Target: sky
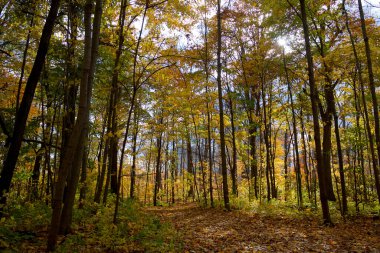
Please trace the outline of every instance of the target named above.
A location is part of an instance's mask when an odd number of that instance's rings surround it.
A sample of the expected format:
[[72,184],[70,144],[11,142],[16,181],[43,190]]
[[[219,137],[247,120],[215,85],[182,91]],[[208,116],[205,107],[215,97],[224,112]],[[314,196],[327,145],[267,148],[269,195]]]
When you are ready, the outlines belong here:
[[377,24],[380,24],[380,1],[378,0],[362,0],[363,8],[366,9],[365,11],[367,15],[371,16],[375,18]]

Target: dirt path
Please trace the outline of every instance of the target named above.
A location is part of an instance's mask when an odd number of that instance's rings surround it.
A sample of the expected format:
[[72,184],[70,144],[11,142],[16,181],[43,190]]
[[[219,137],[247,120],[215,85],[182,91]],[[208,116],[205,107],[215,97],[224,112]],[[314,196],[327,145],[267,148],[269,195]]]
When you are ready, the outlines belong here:
[[343,222],[331,228],[318,225],[320,221],[307,218],[270,217],[238,211],[226,212],[219,209],[206,209],[198,207],[194,204],[189,204],[170,207],[153,207],[145,208],[146,212],[155,214],[163,221],[172,223],[182,236],[184,244],[183,248],[185,252],[380,252],[380,222],[376,220],[360,218],[355,221]]

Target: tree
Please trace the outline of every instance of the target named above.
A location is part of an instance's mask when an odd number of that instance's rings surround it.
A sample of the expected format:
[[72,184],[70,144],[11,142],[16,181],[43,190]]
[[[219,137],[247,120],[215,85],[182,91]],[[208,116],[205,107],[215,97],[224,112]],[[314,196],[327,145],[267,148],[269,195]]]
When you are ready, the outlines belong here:
[[[6,201],[6,194],[9,190],[19,154],[26,126],[29,113],[33,99],[37,84],[39,80],[48,49],[50,40],[58,13],[60,2],[59,0],[52,0],[49,11],[41,36],[36,57],[34,61],[33,67],[27,81],[23,97],[19,108],[17,112],[12,135],[11,142],[7,155],[3,163],[3,167],[1,171],[0,182],[0,205],[4,205]],[[0,206],[0,218],[3,214]]]
[[229,194],[228,189],[227,170],[226,157],[226,153],[225,146],[226,148],[225,137],[224,121],[223,102],[222,88],[221,79],[221,50],[222,45],[221,40],[222,42],[221,13],[221,7],[220,0],[218,0],[217,15],[217,39],[218,37],[217,44],[217,77],[218,93],[219,111],[219,115],[220,127],[219,125],[220,137],[221,167],[223,179],[223,190],[224,204],[226,209],[230,211]]
[[322,206],[323,215],[323,219],[325,224],[330,224],[332,223],[330,215],[328,203],[327,186],[326,178],[325,174],[327,173],[324,169],[324,163],[321,145],[320,134],[320,129],[318,113],[318,101],[315,81],[314,74],[314,67],[312,54],[311,50],[309,33],[309,29],[307,21],[307,16],[305,0],[300,0],[300,5],[301,17],[303,28],[304,37],[306,53],[307,60],[310,91],[310,97],[312,109],[313,122],[314,130],[314,137],[316,156],[317,166],[317,170],[319,181],[320,195],[320,199]]
[[[85,37],[85,43],[82,78],[80,88],[80,96],[79,101],[80,105],[76,122],[69,140],[67,146],[59,172],[53,199],[53,210],[47,246],[48,251],[54,251],[59,230],[66,234],[70,228],[72,211],[77,185],[79,178],[80,167],[83,155],[84,148],[82,144],[88,134],[89,116],[89,110],[91,98],[93,77],[95,70],[99,41],[100,26],[102,11],[102,0],[96,0],[95,14],[92,33],[91,30],[91,19],[92,1],[88,0],[85,5],[84,11]],[[68,182],[68,192],[64,200],[64,188],[70,172],[70,178]]]
[[[362,33],[365,45],[365,51],[367,63],[368,76],[369,80],[369,85],[373,106],[373,110],[375,130],[375,137],[377,149],[377,154],[379,161],[380,165],[380,131],[379,114],[378,110],[379,110],[376,92],[376,88],[375,84],[372,64],[371,51],[369,43],[369,39],[367,33],[364,14],[361,0],[358,0]],[[374,166],[374,170],[375,182],[378,198],[380,204],[380,179],[379,172],[376,166]]]

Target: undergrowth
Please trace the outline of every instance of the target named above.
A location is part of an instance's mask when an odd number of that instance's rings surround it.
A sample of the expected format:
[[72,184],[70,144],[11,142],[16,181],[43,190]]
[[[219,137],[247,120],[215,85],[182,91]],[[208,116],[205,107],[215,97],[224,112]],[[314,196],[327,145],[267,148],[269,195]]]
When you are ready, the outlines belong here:
[[[302,207],[299,207],[296,200],[292,200],[284,201],[285,200],[272,199],[269,201],[265,199],[257,200],[250,200],[246,197],[238,197],[230,195],[230,206],[232,210],[239,210],[254,213],[265,216],[272,217],[285,217],[297,219],[307,218],[308,219],[321,219],[322,215],[320,206],[316,206],[312,203],[305,201]],[[376,202],[360,203],[357,210],[354,201],[348,201],[348,211],[346,215],[342,217],[339,204],[338,202],[329,202],[330,214],[333,221],[340,222],[350,218],[365,217],[376,217],[380,216],[380,205]],[[224,209],[224,202],[221,200],[215,200],[215,207]]]
[[[167,252],[174,252],[181,251],[182,247],[180,237],[170,224],[160,222],[158,218],[153,216],[149,216],[140,209],[139,203],[131,200],[121,202],[119,210],[118,222],[115,226],[112,222],[114,209],[113,204],[105,206],[94,204],[88,204],[82,209],[75,209],[73,215],[72,232],[66,236],[60,236],[57,247],[56,252]],[[51,215],[51,211],[49,207],[41,202],[32,204],[27,202],[23,204],[13,204],[7,209],[8,213],[7,217],[1,219],[0,224],[0,252],[40,252],[45,250],[46,246],[46,241]],[[111,197],[109,203],[114,203]]]

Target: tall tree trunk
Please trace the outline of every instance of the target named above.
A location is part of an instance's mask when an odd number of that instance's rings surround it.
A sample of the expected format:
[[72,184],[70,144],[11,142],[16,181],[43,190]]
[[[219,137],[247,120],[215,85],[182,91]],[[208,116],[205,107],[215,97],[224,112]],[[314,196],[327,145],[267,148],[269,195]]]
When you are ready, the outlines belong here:
[[187,165],[188,181],[189,189],[187,194],[187,198],[189,198],[189,197],[194,199],[195,194],[194,191],[194,184],[193,180],[189,177],[194,175],[193,163],[192,152],[191,142],[190,135],[188,132],[186,140],[187,149]]
[[206,82],[206,94],[207,100],[206,104],[207,114],[207,141],[206,146],[207,154],[206,156],[208,160],[209,177],[208,178],[209,182],[209,186],[210,200],[211,207],[214,207],[213,192],[213,178],[212,180],[213,172],[213,163],[211,145],[211,121],[210,102],[211,100],[209,92],[209,66],[208,33],[207,10],[207,0],[205,0],[205,4],[204,23],[205,29],[204,33],[205,53],[205,58],[204,62],[205,66]]
[[[88,72],[83,75],[86,82],[83,97],[80,97],[78,115],[76,125],[78,124],[79,137],[74,140],[75,144],[73,145],[75,152],[69,156],[65,156],[64,159],[71,159],[72,161],[68,162],[70,170],[67,180],[67,190],[65,195],[60,224],[60,231],[64,234],[69,233],[71,229],[72,216],[74,203],[82,165],[82,161],[87,143],[89,131],[90,111],[93,83],[98,53],[100,29],[102,10],[102,0],[96,0],[96,3],[92,35],[90,61]],[[76,130],[74,125],[73,133]],[[84,68],[84,72],[87,72],[86,68]]]
[[112,113],[111,122],[111,126],[112,136],[110,142],[110,157],[111,179],[111,192],[116,194],[118,190],[117,160],[118,146],[117,125],[118,127],[117,114],[117,107],[119,99],[119,86],[118,82],[120,67],[120,59],[122,55],[123,50],[122,50],[124,42],[124,26],[126,14],[127,0],[122,0],[120,7],[119,19],[118,42],[118,47],[116,52],[111,85],[111,95],[113,95],[113,99],[111,99],[111,108]]
[[67,44],[66,77],[66,81],[64,87],[64,113],[62,121],[62,136],[61,151],[60,156],[61,158],[60,163],[62,163],[67,144],[73,129],[75,121],[75,111],[76,101],[77,95],[78,85],[76,81],[78,79],[77,70],[78,67],[75,60],[75,55],[77,43],[78,23],[79,16],[78,9],[74,1],[69,1],[68,17],[70,25],[69,27],[70,35],[67,35]]
[[131,173],[130,192],[130,198],[135,198],[134,194],[135,190],[136,174],[136,166],[137,146],[137,139],[138,133],[139,127],[138,129],[139,119],[138,110],[135,110],[134,113],[134,131],[132,141],[132,160]]
[[146,182],[145,186],[144,201],[144,205],[146,204],[147,198],[148,189],[149,183],[149,177],[151,162],[152,153],[153,139],[153,135],[150,140],[149,151],[148,156],[148,160],[146,168]]
[[39,197],[38,189],[39,179],[40,175],[41,163],[43,156],[43,150],[41,147],[37,152],[33,168],[31,180],[31,199],[33,200],[37,200]]
[[236,196],[238,195],[237,180],[237,153],[236,142],[234,113],[234,109],[233,102],[231,97],[229,97],[230,115],[231,126],[232,136],[232,165],[231,169],[232,185],[232,194]]
[[[160,133],[160,135],[157,139],[157,155],[155,175],[154,193],[153,204],[155,206],[157,206],[157,200],[160,187],[161,183],[161,156],[162,138],[162,133]],[[160,119],[161,123],[162,123],[162,118]]]
[[[130,101],[130,107],[128,113],[123,142],[121,152],[118,172],[117,189],[116,194],[115,209],[114,213],[113,222],[115,224],[117,223],[117,219],[118,211],[120,200],[120,189],[122,182],[122,173],[124,157],[125,148],[129,133],[129,129],[131,121],[132,113],[134,110],[138,89],[139,91],[140,84],[138,83],[138,79],[136,79],[137,71],[137,59],[143,31],[146,17],[147,11],[149,7],[149,0],[145,1],[145,6],[143,15],[141,25],[137,42],[134,52],[133,64],[132,83],[132,93]],[[120,45],[120,39],[119,41],[120,52],[122,49],[122,42]],[[121,29],[120,33],[123,39],[123,32]],[[127,4],[126,0],[125,0],[124,4]],[[125,27],[122,24],[121,28]],[[123,14],[125,16],[125,9]]]
[[[345,17],[345,22],[346,28],[349,34],[351,44],[355,59],[355,64],[356,70],[358,73],[358,79],[361,92],[361,95],[365,119],[366,120],[364,120],[367,133],[370,150],[372,165],[372,169],[373,167],[374,174],[378,173],[378,163],[376,157],[374,144],[373,140],[373,136],[371,130],[368,111],[367,104],[365,97],[364,88],[364,83],[362,69],[361,65],[356,48],[355,42],[349,25],[349,21],[347,12],[345,8],[345,0],[343,0],[343,5],[342,3],[343,10]],[[378,198],[379,196],[379,192],[377,192],[378,194]]]
[[104,137],[106,125],[107,121],[105,120],[106,116],[106,114],[102,117],[103,121],[102,126],[102,131],[101,131],[98,145],[97,152],[97,176],[95,189],[94,194],[94,200],[96,195],[99,187],[101,173],[102,163],[102,154],[104,143]]
[[202,178],[203,197],[205,206],[207,206],[207,195],[206,184],[206,180],[204,168],[204,160],[202,156],[201,151],[200,137],[198,136],[197,127],[195,122],[195,118],[193,113],[192,115],[194,127],[194,130],[197,148],[198,153],[198,157],[200,166],[200,171]]
[[267,115],[266,96],[264,84],[263,82],[262,85],[262,90],[261,95],[262,93],[263,111],[264,133],[264,139],[266,150],[266,168],[265,172],[266,178],[267,196],[267,200],[270,201],[273,192],[271,192],[271,178],[270,174],[272,169],[271,170],[271,165],[272,165],[270,157],[271,153],[271,144],[269,138],[270,132],[271,130],[270,123],[267,122]]
[[288,199],[289,191],[289,187],[288,162],[288,157],[290,149],[290,145],[291,141],[289,140],[288,129],[286,129],[284,135],[284,182],[284,198],[286,202]]
[[[367,62],[367,67],[369,82],[369,86],[371,94],[373,106],[373,110],[375,130],[375,137],[377,149],[377,154],[379,163],[380,165],[380,133],[379,114],[378,110],[379,110],[376,91],[376,87],[374,78],[371,55],[371,51],[369,43],[369,39],[367,35],[365,20],[362,4],[361,0],[358,0],[361,24],[362,33],[365,45],[365,50]],[[378,168],[374,166],[375,185],[376,187],[378,200],[380,204],[380,185],[379,172]]]
[[[211,113],[209,108],[209,104],[207,101],[207,144],[206,146],[208,163],[209,175],[209,187],[210,199],[210,203],[211,207],[214,207],[213,185],[213,163],[212,150],[211,141],[212,143],[211,136]],[[208,95],[208,88],[206,85],[206,92]]]
[[109,139],[107,138],[105,142],[102,160],[101,161],[101,169],[97,185],[96,192],[95,190],[94,202],[99,203],[100,203],[101,195],[103,189],[104,179],[106,175],[107,169],[107,159],[108,155]]
[[174,204],[175,202],[175,182],[177,175],[177,151],[176,140],[173,140],[172,143],[172,149],[170,170],[171,172],[171,204]]
[[302,187],[302,180],[299,154],[298,141],[298,133],[297,129],[295,111],[292,91],[287,68],[284,49],[283,50],[283,61],[285,72],[288,91],[291,105],[292,117],[292,124],[294,140],[294,147],[296,158],[294,165],[295,164],[296,179],[297,185],[297,189],[298,203],[299,207],[303,208]]
[[249,177],[252,185],[251,186],[256,199],[258,199],[258,193],[257,178],[258,170],[256,154],[256,137],[258,128],[257,123],[253,121],[253,116],[256,112],[257,117],[259,113],[259,99],[260,95],[257,91],[256,94],[257,98],[256,103],[256,111],[255,108],[255,93],[254,86],[249,86],[246,72],[244,64],[245,58],[245,49],[243,44],[241,42],[241,56],[240,58],[241,62],[241,66],[243,74],[245,87],[244,86],[244,91],[246,112],[248,120],[248,138],[249,144],[250,166],[250,173]]
[[311,190],[310,183],[311,185],[311,174],[309,169],[308,160],[307,148],[306,139],[305,134],[306,136],[306,131],[304,123],[303,112],[302,107],[300,110],[301,131],[301,135],[303,150],[303,161],[305,176],[306,185],[308,196],[309,201],[312,201]]
[[106,205],[108,196],[109,187],[111,179],[111,172],[109,167],[107,167],[107,172],[106,179],[104,187],[103,197],[102,202],[104,206]]
[[301,18],[303,26],[304,38],[305,41],[306,55],[308,65],[308,69],[310,92],[310,97],[312,109],[314,132],[315,149],[316,155],[317,167],[317,171],[319,180],[320,194],[320,199],[322,207],[323,216],[323,220],[325,224],[332,224],[328,203],[328,197],[326,193],[326,187],[325,174],[327,173],[324,169],[322,150],[321,146],[320,133],[320,128],[318,114],[318,96],[314,76],[314,70],[313,59],[311,50],[309,33],[309,29],[307,21],[307,14],[306,9],[305,0],[300,0]]
[[[53,201],[53,210],[48,239],[47,251],[52,251],[55,249],[58,231],[66,232],[70,230],[72,215],[72,211],[75,194],[79,176],[81,161],[83,154],[83,142],[88,133],[89,117],[89,111],[92,89],[92,83],[94,74],[99,42],[100,25],[102,12],[102,0],[96,0],[95,12],[93,30],[91,39],[91,18],[92,2],[88,0],[85,6],[85,50],[82,75],[78,115],[73,131],[68,142],[67,147],[59,173],[55,189]],[[67,181],[68,185],[67,188],[68,190],[63,207],[63,198],[65,185],[70,172],[71,178]]]
[[[37,84],[39,80],[49,46],[50,38],[52,34],[60,3],[60,0],[52,0],[51,5],[42,33],[35,60],[30,74],[27,81],[23,97],[18,111],[17,112],[13,131],[11,139],[11,143],[3,163],[0,178],[0,206],[2,206],[6,203],[6,195],[9,191],[16,164],[20,151],[29,113]],[[2,207],[0,207],[0,218],[3,216]]]
[[221,67],[222,69],[221,62],[222,33],[221,20],[221,0],[218,0],[217,3],[217,76],[218,96],[219,108],[220,134],[220,138],[221,144],[220,142],[221,156],[221,166],[223,182],[223,191],[224,205],[229,212],[230,208],[228,186],[226,156],[224,120],[223,103],[222,87],[221,80]]
[[339,121],[338,116],[336,110],[334,112],[334,126],[336,139],[337,147],[338,158],[339,168],[340,180],[342,195],[342,214],[346,216],[348,209],[347,202],[347,198],[346,187],[344,170],[343,159],[343,154],[341,144],[341,140],[339,130]]
[[[89,150],[88,140],[85,140],[84,145],[85,145],[82,159],[81,168],[80,185],[80,189],[79,204],[78,208],[82,209],[84,207],[85,199],[86,199],[87,187],[86,183],[87,177],[87,169],[88,161],[87,163],[88,158]],[[88,139],[88,138],[89,137],[85,138]]]

